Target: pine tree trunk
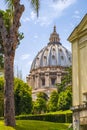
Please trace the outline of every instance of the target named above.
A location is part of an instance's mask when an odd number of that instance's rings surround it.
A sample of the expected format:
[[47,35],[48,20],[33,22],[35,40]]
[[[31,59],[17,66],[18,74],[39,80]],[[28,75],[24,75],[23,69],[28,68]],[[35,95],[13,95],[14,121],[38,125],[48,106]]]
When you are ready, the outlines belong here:
[[13,70],[14,66],[13,68],[14,62],[13,64],[14,60],[14,55],[10,54],[11,55],[5,55],[4,64],[5,75],[5,79],[4,94],[4,113],[5,121],[5,125],[14,127],[15,125],[15,111],[14,108],[15,110],[14,103],[14,90],[13,92],[14,87],[13,89],[14,83],[14,71]]

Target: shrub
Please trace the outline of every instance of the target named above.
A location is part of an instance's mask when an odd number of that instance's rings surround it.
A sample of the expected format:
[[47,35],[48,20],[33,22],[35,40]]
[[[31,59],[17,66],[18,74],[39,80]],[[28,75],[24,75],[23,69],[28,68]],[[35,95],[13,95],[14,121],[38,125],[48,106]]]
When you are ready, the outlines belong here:
[[72,114],[70,113],[66,114],[46,114],[32,115],[24,115],[16,116],[16,119],[25,120],[36,120],[47,121],[52,122],[65,123],[72,123]]

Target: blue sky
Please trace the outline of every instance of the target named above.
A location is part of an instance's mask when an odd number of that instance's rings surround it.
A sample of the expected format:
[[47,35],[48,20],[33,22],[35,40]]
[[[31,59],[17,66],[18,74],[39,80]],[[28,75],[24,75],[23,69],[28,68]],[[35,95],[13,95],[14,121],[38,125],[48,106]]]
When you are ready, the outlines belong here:
[[[24,38],[16,51],[15,60],[15,74],[18,66],[18,68],[21,72],[22,70],[22,76],[23,80],[26,80],[26,77],[29,73],[31,64],[33,60],[39,51],[45,46],[46,46],[49,41],[50,34],[53,32],[53,26],[56,25],[56,29],[60,37],[60,41],[64,47],[65,46],[67,49],[71,50],[71,45],[67,40],[68,37],[75,27],[76,27],[87,12],[87,0],[58,0],[55,2],[52,1],[54,0],[41,0],[41,4],[39,12],[39,17],[37,18],[36,14],[29,3],[29,0],[21,0],[21,4],[22,2],[25,6],[25,10],[21,18],[21,24],[20,31],[24,33]],[[5,8],[5,5],[3,1],[1,1],[0,4],[0,8],[3,9]]]

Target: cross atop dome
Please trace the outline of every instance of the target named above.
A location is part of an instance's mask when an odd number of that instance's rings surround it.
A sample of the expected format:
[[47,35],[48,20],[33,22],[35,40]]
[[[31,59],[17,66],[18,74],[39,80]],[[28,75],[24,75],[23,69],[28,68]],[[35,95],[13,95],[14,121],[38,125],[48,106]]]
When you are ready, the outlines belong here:
[[50,36],[49,40],[51,44],[52,43],[56,43],[60,42],[59,34],[57,34],[56,30],[56,26],[54,24],[53,32]]

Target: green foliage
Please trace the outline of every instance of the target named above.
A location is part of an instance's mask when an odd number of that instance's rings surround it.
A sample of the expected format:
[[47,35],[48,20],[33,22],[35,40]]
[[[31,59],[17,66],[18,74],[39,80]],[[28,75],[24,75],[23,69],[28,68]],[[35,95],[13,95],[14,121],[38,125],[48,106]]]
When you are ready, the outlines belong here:
[[[15,104],[15,109],[16,115],[28,113],[28,114],[31,113],[32,109],[32,102],[31,89],[28,85],[21,80],[17,78],[15,78],[14,83],[14,90]],[[3,95],[4,83],[4,78],[2,77],[0,77],[0,116],[3,116],[3,99],[4,101],[3,97],[4,99]]]
[[58,93],[55,91],[53,91],[50,96],[48,103],[48,111],[56,111],[57,109],[58,96]]
[[13,12],[13,8],[14,10],[13,5],[14,0],[4,0],[6,3],[9,9]]
[[33,107],[34,111],[33,109],[34,113],[39,113],[47,111],[46,110],[46,104],[47,98],[48,98],[46,94],[42,92],[41,92],[37,94],[37,98],[35,102],[34,103],[34,109]]
[[56,84],[56,85],[58,89],[58,93],[62,93],[60,92],[65,91],[66,87],[71,85],[72,83],[72,67],[68,67],[67,69],[66,67],[67,74],[65,74],[61,80],[61,83],[60,84]]
[[0,92],[3,92],[4,88],[4,78],[2,77],[0,77]]
[[70,109],[70,107],[72,103],[72,95],[71,86],[70,87],[69,85],[65,91],[60,93],[59,95],[58,104],[58,110],[66,110]]
[[67,114],[71,113],[72,115],[72,111],[70,110],[63,110],[65,111],[59,110],[61,111],[51,112],[48,113],[52,114]]
[[32,107],[32,103],[31,88],[27,85],[29,84],[25,83],[21,80],[17,78],[16,77],[14,83],[15,85],[14,90],[15,104],[15,110],[17,115],[25,113],[29,114],[30,112],[31,114]]
[[48,99],[48,98],[47,94],[43,92],[39,92],[37,95],[37,99],[39,98],[43,98],[46,102]]
[[3,121],[0,121],[0,130],[15,130],[15,129],[9,126],[5,126]]
[[5,10],[7,11],[0,10],[0,15],[2,15],[4,22],[6,28],[9,33],[9,31],[10,27],[12,23],[11,12],[11,10],[9,9]]
[[59,114],[55,114],[54,112],[54,114],[48,113],[47,114],[43,114],[31,115],[24,115],[16,116],[16,119],[20,120],[18,119],[23,120],[36,120],[47,121],[52,122],[65,123],[72,123],[72,113],[68,113],[64,114],[64,113]]
[[30,3],[31,1],[31,5],[36,12],[37,12],[37,17],[38,15],[38,14],[40,6],[40,0],[31,0]]
[[68,67],[67,69],[66,67],[67,74],[63,76],[61,83],[62,84],[57,84],[58,92],[58,105],[57,103],[58,110],[66,110],[70,109],[70,108],[72,104],[72,85],[71,87],[72,81],[72,67]]
[[5,115],[3,114],[4,112],[3,107],[4,109],[4,96],[2,92],[0,90],[0,116],[1,116]]
[[2,121],[0,121],[0,130],[68,130],[68,128],[69,124],[61,123],[56,123],[43,121],[39,121],[25,120],[17,120],[16,123],[17,124],[15,128],[10,127],[6,126],[4,126],[4,122]]

